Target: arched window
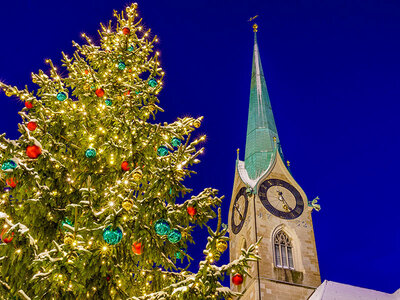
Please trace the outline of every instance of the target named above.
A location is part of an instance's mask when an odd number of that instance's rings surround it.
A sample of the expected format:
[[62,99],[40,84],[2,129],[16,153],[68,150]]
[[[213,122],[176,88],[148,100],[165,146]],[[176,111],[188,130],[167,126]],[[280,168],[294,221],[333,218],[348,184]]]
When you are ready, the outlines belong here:
[[282,231],[278,231],[280,232],[277,232],[274,238],[275,263],[276,267],[291,269],[294,269],[293,260],[292,246],[289,237]]

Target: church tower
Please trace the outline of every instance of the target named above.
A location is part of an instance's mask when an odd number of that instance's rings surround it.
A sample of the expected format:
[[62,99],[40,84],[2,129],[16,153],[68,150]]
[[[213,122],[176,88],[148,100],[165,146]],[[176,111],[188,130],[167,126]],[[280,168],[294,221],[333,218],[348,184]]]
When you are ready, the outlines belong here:
[[262,238],[258,248],[258,255],[262,258],[259,262],[253,263],[245,280],[241,285],[230,287],[236,291],[246,291],[241,300],[277,299],[282,300],[307,299],[311,294],[321,283],[311,213],[313,208],[309,206],[307,196],[292,176],[285,163],[266,85],[257,42],[257,25],[254,23],[254,45],[245,156],[244,161],[239,161],[239,151],[237,157],[233,190],[229,213],[230,247],[230,261],[237,259],[240,255],[242,249]]

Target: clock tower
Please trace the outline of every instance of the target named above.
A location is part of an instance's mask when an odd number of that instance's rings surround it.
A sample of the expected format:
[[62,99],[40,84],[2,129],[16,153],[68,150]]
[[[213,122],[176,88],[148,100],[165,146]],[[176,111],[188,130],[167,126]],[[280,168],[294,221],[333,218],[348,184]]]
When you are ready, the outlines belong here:
[[230,249],[230,261],[236,260],[241,254],[241,249],[245,249],[251,244],[262,238],[258,248],[258,254],[261,260],[252,264],[249,270],[249,274],[241,285],[230,287],[236,291],[244,292],[243,300],[250,300],[273,299],[286,300],[307,299],[311,294],[321,283],[311,213],[313,208],[309,204],[306,194],[292,176],[290,171],[285,163],[266,85],[257,42],[257,25],[254,23],[254,46],[245,155],[244,161],[239,160],[239,151],[236,163],[234,183],[229,213]]

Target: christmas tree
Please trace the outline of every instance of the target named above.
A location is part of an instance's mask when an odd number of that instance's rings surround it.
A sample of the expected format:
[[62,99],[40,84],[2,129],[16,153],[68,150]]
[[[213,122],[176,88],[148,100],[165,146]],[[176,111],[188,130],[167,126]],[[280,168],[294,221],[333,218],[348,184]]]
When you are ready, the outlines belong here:
[[[18,125],[21,136],[16,140],[7,139],[4,134],[0,136],[1,180],[4,186],[0,207],[1,232],[0,257],[0,299],[227,299],[238,295],[220,284],[226,274],[231,275],[235,284],[241,284],[250,262],[257,259],[255,246],[243,250],[239,259],[224,266],[215,265],[221,255],[227,248],[227,227],[221,223],[220,210],[218,214],[219,221],[215,231],[205,224],[217,215],[214,210],[222,202],[215,189],[207,188],[197,195],[189,195],[192,190],[184,185],[183,180],[195,172],[188,167],[199,162],[198,156],[204,151],[199,145],[206,137],[192,138],[195,129],[201,125],[202,118],[179,117],[175,122],[159,124],[155,120],[156,113],[162,111],[157,96],[162,89],[164,73],[159,62],[159,54],[153,49],[159,39],[143,28],[135,3],[120,14],[115,13],[117,24],[101,25],[99,46],[83,33],[86,45],[73,44],[76,50],[71,58],[63,52],[62,70],[58,70],[51,60],[47,60],[49,72],[40,71],[31,78],[40,88],[35,92],[0,83],[0,88],[9,96],[15,96],[26,104],[19,113],[23,121]],[[193,242],[191,235],[194,226],[207,226],[209,235],[203,259],[196,274],[187,270],[192,259],[186,245]]]

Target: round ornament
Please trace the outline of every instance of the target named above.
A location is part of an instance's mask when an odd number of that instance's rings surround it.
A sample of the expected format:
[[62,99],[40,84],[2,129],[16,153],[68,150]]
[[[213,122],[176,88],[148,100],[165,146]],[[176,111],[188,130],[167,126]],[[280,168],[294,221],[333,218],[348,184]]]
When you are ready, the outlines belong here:
[[72,233],[67,233],[64,238],[64,243],[68,245],[72,245],[74,242],[75,241],[74,236]]
[[181,140],[179,138],[175,137],[174,136],[171,140],[171,145],[174,147],[179,147],[181,144]]
[[17,183],[18,182],[13,179],[15,178],[8,178],[7,180],[6,178],[6,183],[9,187],[14,188],[16,187]]
[[232,283],[235,285],[239,285],[243,283],[243,277],[242,275],[237,273],[238,274],[235,274],[232,278]]
[[149,104],[148,107],[149,112],[154,112],[156,110],[156,106],[153,104]]
[[186,252],[184,248],[181,248],[180,251],[175,252],[175,254],[174,254],[177,260],[178,259],[182,259],[184,255]]
[[26,101],[25,102],[25,107],[29,109],[31,109],[33,106],[32,102]]
[[140,181],[143,175],[142,176],[142,171],[139,169],[135,169],[132,173],[132,179],[136,182]]
[[172,243],[177,243],[181,240],[182,236],[182,235],[178,229],[172,229],[168,234],[168,240]]
[[121,169],[124,171],[128,171],[130,170],[129,163],[126,161],[125,161],[121,163]]
[[85,156],[88,158],[94,158],[96,155],[96,150],[92,148],[90,148],[85,151]]
[[96,88],[95,94],[99,97],[103,97],[105,94],[104,90],[101,88],[97,89]]
[[134,242],[132,245],[132,251],[133,251],[135,255],[141,255],[143,251],[143,248],[141,243],[139,242]]
[[196,215],[197,213],[197,209],[191,206],[188,206],[187,209],[187,213],[192,217]]
[[57,99],[57,100],[61,101],[65,101],[68,97],[67,93],[63,92],[59,92],[56,97]]
[[161,220],[157,220],[154,226],[155,230],[155,232],[159,235],[163,236],[168,235],[168,234],[170,231],[170,227],[169,223],[165,220],[163,219],[159,219]]
[[112,100],[110,99],[106,99],[105,102],[106,105],[108,106],[112,106]]
[[199,128],[201,126],[201,122],[197,119],[193,122],[193,126],[196,128]]
[[37,127],[37,123],[32,121],[31,121],[27,123],[27,127],[30,131],[34,131]]
[[126,66],[124,62],[119,62],[118,65],[118,69],[123,70],[127,67]]
[[0,238],[2,242],[6,243],[10,243],[13,239],[14,235],[14,232],[11,232],[11,235],[7,237],[4,236],[6,235],[8,230],[7,229],[3,229],[0,234]]
[[163,146],[160,146],[157,150],[157,154],[160,156],[164,156],[168,155],[169,152],[167,147],[162,145]]
[[131,44],[131,46],[129,46],[127,50],[130,52],[131,52],[135,49],[134,48]]
[[133,206],[133,200],[124,200],[122,204],[122,207],[127,211],[131,210]]
[[12,189],[8,186],[6,187],[4,187],[3,190],[5,192],[10,192],[11,190]]
[[111,224],[110,226],[106,227],[103,232],[103,238],[106,243],[110,245],[114,245],[119,243],[121,240],[123,236],[123,233],[121,228],[119,227],[114,228],[116,229],[112,229]]
[[228,247],[228,245],[226,241],[222,240],[220,241],[218,241],[216,247],[218,251],[222,253],[226,251]]
[[111,276],[109,275],[106,276],[106,280],[108,283],[111,279]]
[[14,160],[10,159],[5,161],[4,161],[1,167],[2,170],[5,171],[11,171],[17,167],[17,163]]
[[65,226],[64,228],[65,225],[73,226],[73,222],[71,221],[67,218],[66,218],[62,221],[61,222],[61,228],[63,231],[67,231],[68,230]]
[[157,81],[153,78],[151,79],[150,79],[148,83],[150,87],[156,87],[158,85]]
[[42,152],[40,147],[36,145],[31,145],[26,147],[26,153],[29,158],[36,159]]
[[88,72],[90,71],[86,70],[84,72],[86,75],[90,73]]
[[130,29],[128,27],[124,27],[123,26],[122,31],[124,35],[129,35],[130,33]]

